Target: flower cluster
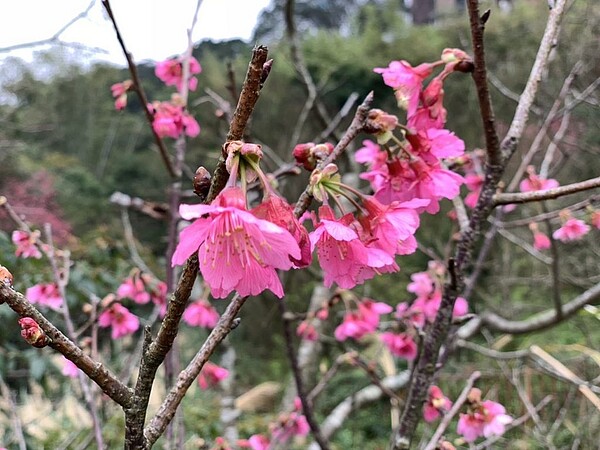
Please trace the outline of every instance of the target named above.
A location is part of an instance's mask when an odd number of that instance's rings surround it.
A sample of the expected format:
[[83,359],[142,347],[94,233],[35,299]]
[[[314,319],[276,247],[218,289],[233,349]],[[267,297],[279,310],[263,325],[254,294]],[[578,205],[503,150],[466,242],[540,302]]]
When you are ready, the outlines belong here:
[[118,288],[116,294],[117,300],[130,299],[139,304],[146,304],[151,301],[156,305],[161,306],[161,317],[166,311],[166,301],[167,287],[165,282],[156,279],[150,275],[142,272],[138,269],[134,269]]
[[[377,199],[386,204],[395,201],[408,201],[414,199],[426,199],[430,201],[424,209],[429,213],[437,213],[439,209],[439,201],[444,198],[451,199],[459,195],[460,187],[464,181],[461,176],[445,168],[442,159],[462,156],[465,148],[464,142],[444,127],[446,120],[446,111],[443,105],[443,82],[448,75],[462,67],[461,64],[470,63],[468,56],[462,51],[454,49],[446,49],[440,61],[422,64],[414,68],[405,61],[394,61],[386,68],[376,68],[374,72],[382,74],[385,84],[393,88],[399,106],[407,111],[407,123],[403,130],[403,140],[397,138],[391,134],[396,122],[388,115],[376,114],[374,131],[379,145],[366,141],[365,146],[356,153],[356,161],[368,164],[368,171],[360,176],[370,182]],[[424,87],[424,82],[433,72],[434,68],[443,64],[445,68]]]
[[[400,303],[396,309],[396,317],[418,328],[424,327],[426,321],[433,322],[436,316],[442,300],[443,281],[445,274],[445,268],[441,263],[434,261],[430,261],[428,270],[424,272],[415,273],[411,275],[412,282],[407,286],[407,290],[418,297],[409,305],[408,303]],[[468,305],[466,300],[459,296],[456,300],[453,312],[454,317],[464,316],[468,310]]]
[[174,94],[171,102],[154,102],[148,105],[149,110],[153,113],[154,117],[152,125],[154,130],[159,137],[169,137],[175,139],[179,138],[183,133],[189,137],[196,137],[200,132],[200,127],[195,118],[188,113],[177,94]]
[[115,97],[115,104],[114,102],[115,109],[119,111],[124,110],[127,104],[127,92],[131,90],[133,86],[132,80],[126,80],[120,83],[116,83],[111,86],[111,92],[114,99]]
[[[155,68],[155,75],[168,86],[175,86],[179,92],[181,91],[183,86],[183,66],[184,56],[179,56],[181,57],[166,60],[158,63]],[[192,91],[196,90],[199,81],[193,75],[200,73],[202,69],[199,63],[195,57],[191,56],[189,58],[189,70],[188,89]]]
[[466,442],[472,442],[481,436],[488,437],[495,435],[502,435],[505,431],[505,426],[512,422],[512,417],[506,414],[505,408],[500,404],[491,400],[481,401],[481,391],[474,387],[470,392],[467,399],[468,407],[468,411],[465,415],[461,412],[457,427],[458,434],[462,435]]
[[37,231],[30,232],[21,230],[15,230],[12,234],[12,241],[16,246],[16,253],[15,251],[16,257],[41,259],[42,255],[39,247],[43,244],[39,241],[40,233],[41,232]]
[[105,299],[108,305],[98,317],[98,325],[103,328],[111,327],[111,335],[112,339],[117,339],[135,332],[139,329],[140,323],[138,317],[133,314],[124,306],[121,303],[114,301],[114,296],[110,295]]

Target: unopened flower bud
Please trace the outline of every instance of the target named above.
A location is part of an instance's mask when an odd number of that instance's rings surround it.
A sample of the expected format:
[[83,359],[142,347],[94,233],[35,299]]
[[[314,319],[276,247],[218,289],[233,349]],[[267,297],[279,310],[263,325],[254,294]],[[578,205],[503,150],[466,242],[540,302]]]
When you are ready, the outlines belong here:
[[12,287],[13,281],[13,277],[9,270],[5,267],[1,265],[0,266],[0,283],[4,283],[7,287]]
[[30,344],[35,347],[40,348],[47,346],[51,341],[46,335],[37,322],[33,319],[29,317],[20,318],[18,322],[22,329],[21,332],[21,336]]
[[196,195],[203,199],[206,197],[210,189],[211,183],[211,175],[207,169],[200,165],[196,171],[194,176],[193,183],[193,190]]
[[469,392],[468,396],[467,397],[467,401],[472,404],[477,404],[481,402],[481,390],[477,388],[472,388]]
[[458,62],[472,59],[467,53],[460,49],[452,48],[447,48],[442,51],[441,60],[445,63]]
[[378,144],[383,144],[390,140],[392,136],[392,132],[398,125],[398,118],[394,115],[389,114],[382,110],[378,109],[371,109],[368,114],[365,129],[367,133],[375,134],[377,137]]

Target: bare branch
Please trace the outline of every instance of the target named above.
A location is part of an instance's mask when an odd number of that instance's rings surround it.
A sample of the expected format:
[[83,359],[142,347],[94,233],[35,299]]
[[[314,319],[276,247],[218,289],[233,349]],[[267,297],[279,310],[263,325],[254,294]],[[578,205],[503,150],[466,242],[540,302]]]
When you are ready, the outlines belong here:
[[164,142],[154,129],[153,124],[154,118],[153,114],[148,107],[148,100],[141,83],[133,57],[126,47],[115,19],[109,0],[102,0],[102,3],[111,21],[120,45],[128,64],[129,69],[133,82],[133,88],[138,96],[142,108],[143,108],[146,118],[159,150],[161,157],[166,168],[171,177],[178,177],[174,168]]
[[62,354],[71,361],[102,389],[102,391],[117,403],[125,408],[129,407],[133,401],[133,391],[120,382],[117,377],[100,363],[93,360],[42,315],[23,295],[4,284],[0,282],[0,304],[4,302],[21,317],[29,317],[36,321],[40,327],[51,340],[50,347]]
[[600,177],[555,188],[537,191],[518,193],[514,193],[496,194],[493,199],[495,206],[500,205],[520,203],[525,203],[545,200],[554,199],[564,196],[600,187]]
[[50,37],[45,39],[24,43],[14,45],[0,48],[0,53],[10,52],[15,50],[49,44],[59,42],[60,36],[69,28],[75,23],[81,19],[85,18],[94,5],[97,0],[92,0],[88,5],[85,10],[80,13],[74,17]]
[[467,399],[469,393],[473,387],[476,380],[480,378],[481,374],[479,371],[474,371],[469,378],[465,386],[449,411],[444,416],[424,450],[435,450],[438,444],[438,442],[454,417],[460,410]]

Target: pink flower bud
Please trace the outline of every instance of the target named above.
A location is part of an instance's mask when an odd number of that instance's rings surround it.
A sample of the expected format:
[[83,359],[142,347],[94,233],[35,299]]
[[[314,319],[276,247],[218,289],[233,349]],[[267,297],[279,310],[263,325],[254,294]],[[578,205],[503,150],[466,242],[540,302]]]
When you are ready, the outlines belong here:
[[47,346],[51,341],[46,335],[44,331],[40,328],[39,324],[33,319],[29,317],[20,318],[18,322],[22,329],[21,332],[21,336],[30,344],[35,347],[40,348]]
[[0,283],[4,283],[6,286],[11,287],[13,283],[13,277],[9,270],[5,267],[1,265],[0,266]]

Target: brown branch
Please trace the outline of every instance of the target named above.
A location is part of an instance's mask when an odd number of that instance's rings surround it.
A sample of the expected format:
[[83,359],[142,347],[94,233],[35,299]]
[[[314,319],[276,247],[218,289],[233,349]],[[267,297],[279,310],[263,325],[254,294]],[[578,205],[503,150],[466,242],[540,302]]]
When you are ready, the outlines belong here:
[[[236,295],[219,321],[195,357],[179,375],[175,384],[163,402],[159,410],[144,430],[142,435],[138,433],[130,442],[143,448],[150,448],[165,430],[175,414],[180,403],[191,384],[217,346],[231,331],[233,321],[246,299]],[[193,254],[188,260],[176,289],[168,305],[167,312],[156,338],[144,352],[138,383],[143,383],[144,389],[140,392],[147,401],[156,370],[170,349],[177,334],[179,324],[198,272],[198,256]],[[258,99],[261,89],[266,77],[264,69],[268,52],[265,46],[256,46],[254,50],[238,103],[231,122],[227,140],[239,140],[243,138],[244,131]],[[210,191],[204,203],[210,203],[224,187],[228,176],[222,156],[213,175]],[[144,426],[145,410],[133,415],[138,417],[136,426]]]
[[591,205],[593,206],[600,202],[600,195],[594,195],[582,201],[567,207],[545,213],[540,214],[522,219],[519,219],[507,222],[495,221],[493,222],[500,228],[510,228],[526,226],[533,222],[540,222],[553,219],[558,218],[563,210],[576,211],[584,209]]
[[[468,6],[469,18],[474,57],[474,70],[472,75],[477,92],[486,143],[487,163],[492,166],[497,166],[501,164],[502,160],[499,150],[499,140],[495,126],[495,119],[487,79],[488,78],[485,60],[484,41],[484,37],[485,21],[480,16],[478,1],[468,0]],[[485,12],[489,17],[489,11]]]
[[[386,395],[379,387],[372,385],[363,388],[346,398],[337,405],[324,420],[322,424],[322,431],[325,438],[329,439],[340,429],[344,422],[350,415],[354,411],[358,410],[366,405],[379,400]],[[391,390],[398,390],[405,386],[410,380],[410,371],[404,371],[396,375],[386,377],[381,381],[382,385]],[[316,444],[312,444],[308,450],[314,450],[318,448]]]
[[137,95],[154,138],[157,145],[164,164],[170,176],[174,178],[178,176],[173,165],[163,140],[156,132],[153,126],[154,116],[148,107],[148,100],[140,80],[136,65],[131,54],[126,47],[115,19],[109,0],[102,0],[102,3],[113,25],[117,38],[128,64],[128,66],[133,82],[133,88]]
[[[436,369],[439,351],[443,342],[447,337],[451,322],[452,312],[457,295],[464,289],[463,271],[471,259],[473,248],[483,225],[493,208],[494,202],[493,198],[507,162],[515,151],[525,128],[533,101],[537,92],[540,79],[547,65],[551,46],[556,39],[566,0],[558,0],[556,6],[550,13],[545,32],[528,81],[521,97],[508,133],[498,148],[493,126],[493,115],[487,87],[477,86],[481,112],[486,136],[487,154],[484,183],[477,204],[472,213],[468,229],[461,233],[454,260],[448,269],[455,280],[445,284],[441,303],[435,321],[427,328],[422,351],[411,380],[408,396],[399,426],[392,436],[391,448],[395,450],[408,449],[420,420],[420,409],[424,401]],[[483,58],[483,28],[478,9],[478,0],[469,0],[468,5],[475,59],[475,69],[474,80],[476,84],[487,84],[487,78],[480,76],[485,69]]]
[[539,331],[554,325],[572,316],[587,304],[600,300],[600,282],[562,306],[562,316],[558,316],[555,309],[550,309],[523,320],[509,320],[491,312],[484,312],[480,317],[480,322],[478,327],[484,326],[493,331],[512,334],[521,334]]
[[596,178],[551,189],[520,193],[514,193],[496,194],[493,199],[495,206],[500,205],[520,203],[525,203],[546,200],[553,199],[600,187],[600,177],[596,177]]
[[71,361],[101,388],[103,392],[117,403],[125,408],[130,407],[133,401],[132,397],[133,391],[126,386],[111,372],[100,363],[93,360],[87,355],[50,322],[20,293],[0,282],[0,304],[4,302],[21,317],[29,317],[36,321],[52,342],[48,345]]
[[[267,47],[258,45],[254,48],[251,60],[249,64],[246,76],[238,102],[231,121],[229,131],[227,137],[227,141],[239,140],[243,139],[245,129],[251,114],[258,100],[261,88],[264,81],[265,64],[267,61],[268,51]],[[213,176],[210,190],[205,203],[210,203],[224,187],[227,181],[229,175],[225,166],[225,159],[221,155]]]
[[304,386],[304,380],[298,362],[296,351],[293,345],[293,341],[290,321],[284,320],[287,310],[284,298],[278,302],[280,314],[282,318],[283,329],[286,347],[286,353],[289,359],[290,364],[295,382],[296,388],[296,392],[302,405],[303,412],[315,441],[318,443],[321,450],[328,450],[330,447],[321,432],[320,427],[314,416],[312,406],[308,399]]
[[216,348],[231,331],[236,317],[247,298],[236,294],[202,346],[188,365],[178,376],[175,384],[144,431],[146,441],[148,448],[152,446],[164,431],[174,415],[176,410],[192,383],[198,376],[204,365]]
[[464,388],[452,406],[452,407],[444,416],[424,450],[434,450],[437,448],[438,442],[454,417],[462,407],[467,399],[469,393],[473,387],[475,382],[480,378],[481,374],[479,371],[474,371],[468,379]]
[[540,83],[549,61],[550,52],[555,46],[559,35],[562,18],[566,8],[567,0],[557,0],[550,11],[545,30],[532,68],[527,82],[525,88],[522,93],[512,122],[506,137],[501,146],[503,159],[506,161],[513,155],[516,150],[518,142],[526,126],[531,108],[533,104]]

